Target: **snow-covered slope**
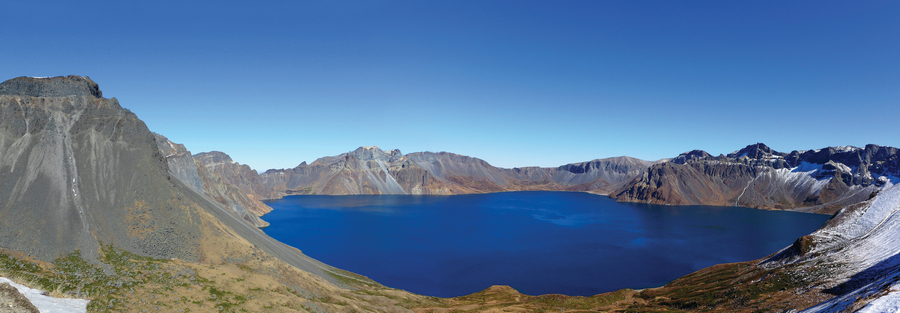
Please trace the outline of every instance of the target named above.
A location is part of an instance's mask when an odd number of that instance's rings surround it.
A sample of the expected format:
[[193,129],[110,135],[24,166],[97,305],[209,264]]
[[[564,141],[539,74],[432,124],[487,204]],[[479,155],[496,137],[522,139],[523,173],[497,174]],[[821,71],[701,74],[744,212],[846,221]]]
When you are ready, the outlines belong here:
[[802,312],[836,312],[853,311],[866,306],[863,312],[875,312],[894,311],[900,304],[900,231],[900,185],[889,185],[884,188],[877,197],[864,203],[843,209],[823,227],[810,235],[808,250],[798,255],[784,257],[784,253],[793,248],[787,248],[778,255],[762,263],[762,267],[792,266],[811,276],[818,284],[809,288],[835,296]]

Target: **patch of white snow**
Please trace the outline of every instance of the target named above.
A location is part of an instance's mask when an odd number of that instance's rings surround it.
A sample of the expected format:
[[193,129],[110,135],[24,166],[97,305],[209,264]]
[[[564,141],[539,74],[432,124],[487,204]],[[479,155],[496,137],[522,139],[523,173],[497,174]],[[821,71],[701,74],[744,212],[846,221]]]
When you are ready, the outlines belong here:
[[839,152],[850,152],[855,151],[860,149],[860,148],[852,146],[838,146],[834,148]]
[[895,284],[889,289],[888,293],[871,302],[857,312],[862,313],[894,312],[900,312],[900,284]]
[[82,313],[87,311],[87,306],[90,300],[82,299],[70,299],[56,298],[45,295],[45,292],[37,289],[33,289],[23,285],[15,283],[4,277],[0,277],[0,283],[4,282],[8,283],[14,287],[24,296],[42,313],[71,313],[73,312]]
[[[900,186],[893,186],[882,191],[865,209],[842,213],[844,221],[839,224],[821,229],[813,234],[827,237],[848,239],[848,245],[833,254],[843,264],[841,273],[836,273],[840,282],[865,271],[873,278],[862,286],[852,291],[819,304],[802,312],[840,312],[846,310],[860,299],[873,298],[871,312],[883,312],[878,309],[900,304],[900,294],[896,293],[898,279],[900,279],[900,221]],[[881,292],[890,288],[888,293]]]

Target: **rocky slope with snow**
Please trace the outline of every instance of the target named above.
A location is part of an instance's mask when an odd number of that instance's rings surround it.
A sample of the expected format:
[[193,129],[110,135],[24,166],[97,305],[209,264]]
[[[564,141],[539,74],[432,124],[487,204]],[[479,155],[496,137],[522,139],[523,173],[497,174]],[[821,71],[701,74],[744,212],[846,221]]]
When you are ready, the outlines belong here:
[[872,145],[863,148],[851,147],[836,147],[787,153],[777,152],[762,144],[753,144],[727,155],[713,156],[703,151],[695,150],[678,156],[670,162],[653,165],[638,177],[614,191],[611,196],[620,201],[626,201],[662,204],[687,205],[698,204],[754,207],[768,209],[800,209],[811,212],[832,213],[844,206],[864,201],[888,184],[900,182],[900,157],[896,148]]
[[818,292],[833,296],[828,300],[806,309],[805,312],[837,312],[852,311],[867,306],[871,312],[881,312],[877,307],[894,306],[900,304],[900,255],[900,185],[887,187],[871,200],[841,210],[824,227],[797,241],[800,243],[786,249],[760,264],[761,268],[782,267],[797,273],[814,284],[804,286],[803,292]]

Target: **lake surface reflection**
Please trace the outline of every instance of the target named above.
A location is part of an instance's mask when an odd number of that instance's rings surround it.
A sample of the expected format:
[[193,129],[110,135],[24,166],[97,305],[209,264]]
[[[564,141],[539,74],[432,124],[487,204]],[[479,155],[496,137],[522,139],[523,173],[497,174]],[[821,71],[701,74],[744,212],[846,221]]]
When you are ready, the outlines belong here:
[[702,268],[720,263],[744,261],[761,258],[791,244],[795,239],[811,232],[823,224],[830,216],[732,207],[692,206],[667,206],[616,202],[608,197],[576,192],[508,192],[489,194],[442,196],[288,196],[281,200],[266,202],[275,210],[262,218],[272,224],[264,232],[327,264],[367,276],[384,285],[430,296],[451,297],[474,293],[493,285],[509,285],[523,293],[533,295],[555,293],[586,296],[620,289],[655,287]]

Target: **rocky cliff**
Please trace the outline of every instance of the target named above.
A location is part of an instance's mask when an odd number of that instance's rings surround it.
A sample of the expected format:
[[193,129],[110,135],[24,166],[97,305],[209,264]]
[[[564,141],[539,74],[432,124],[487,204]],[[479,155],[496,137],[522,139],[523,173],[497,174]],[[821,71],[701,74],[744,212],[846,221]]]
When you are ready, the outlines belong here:
[[154,133],[158,147],[165,156],[168,170],[172,176],[201,193],[213,199],[229,208],[236,214],[252,225],[258,227],[265,227],[270,225],[259,217],[273,210],[261,201],[260,197],[252,190],[243,190],[226,178],[222,176],[215,166],[211,169],[195,158],[183,145],[174,143],[163,136]]
[[696,150],[678,156],[670,162],[653,165],[633,180],[623,185],[610,195],[618,200],[664,204],[687,205],[693,204],[741,206],[771,209],[800,209],[813,212],[831,213],[844,206],[867,200],[890,182],[897,183],[900,179],[900,159],[896,148],[872,145],[863,148],[851,147],[835,147],[787,153],[775,151],[763,144],[753,144],[727,155],[712,156],[705,152]]
[[[198,162],[203,165],[207,171],[216,175],[228,183],[239,189],[243,193],[249,197],[260,199],[269,199],[278,198],[279,196],[272,188],[260,182],[257,172],[247,165],[238,163],[232,160],[226,153],[216,151],[199,153],[192,156]],[[267,213],[270,209],[260,210],[254,212],[261,215]]]
[[[203,220],[171,183],[162,156],[146,126],[135,115],[121,107],[116,99],[103,99],[97,85],[87,77],[70,76],[51,78],[16,78],[0,84],[0,185],[0,202],[2,206],[0,234],[0,246],[29,254],[43,260],[51,260],[77,249],[94,254],[99,250],[99,242],[112,243],[127,249],[161,257],[196,260],[202,257],[201,241],[203,230],[192,226],[189,220]],[[171,240],[181,244],[168,244]]]

